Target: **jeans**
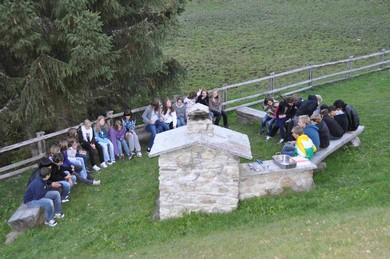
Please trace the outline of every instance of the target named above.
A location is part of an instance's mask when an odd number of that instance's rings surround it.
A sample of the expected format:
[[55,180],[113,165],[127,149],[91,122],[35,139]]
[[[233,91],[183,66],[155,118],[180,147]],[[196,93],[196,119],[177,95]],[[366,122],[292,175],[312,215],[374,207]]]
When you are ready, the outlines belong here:
[[54,218],[54,213],[61,213],[62,210],[61,205],[61,199],[60,195],[58,191],[48,191],[43,198],[42,198],[38,200],[33,200],[27,203],[26,204],[27,207],[32,208],[42,207],[44,209],[46,222]]
[[185,118],[183,117],[177,117],[177,127],[178,127],[186,125]]
[[295,156],[295,144],[293,143],[287,142],[289,143],[284,144],[283,148],[282,149],[281,154],[283,154],[291,156]]
[[87,172],[87,175],[84,179],[77,171],[76,173],[75,171],[74,176],[77,177],[77,180],[85,184],[93,184],[93,180],[94,180]]
[[285,140],[286,138],[286,136],[285,123],[287,119],[285,118],[278,118],[275,120],[276,128],[277,129],[279,129],[280,137],[280,138]]
[[81,167],[81,170],[79,174],[84,178],[86,178],[87,174],[86,165],[85,167],[84,159],[81,157],[68,157],[68,159],[73,165]]
[[64,180],[65,181],[59,181],[59,182],[61,185],[61,199],[66,199],[64,198],[70,194],[70,192],[71,187],[69,183],[69,182]]
[[159,127],[159,132],[163,132],[173,128],[173,124],[172,122],[170,123],[161,123]]
[[135,152],[133,151],[140,152],[141,150],[141,148],[138,136],[137,135],[133,130],[132,132],[128,132],[126,136],[128,143],[128,147],[129,145],[130,152]]
[[169,129],[169,127],[167,128],[165,123],[158,121],[156,121],[155,124],[150,124],[146,125],[145,129],[151,134],[148,144],[148,149],[151,149],[153,145],[156,134],[167,130]]
[[123,155],[123,150],[124,152],[127,156],[131,156],[130,155],[129,147],[125,139],[121,139],[123,140],[116,140],[117,142],[118,151],[118,155],[121,156]]
[[82,158],[84,162],[85,167],[87,168],[89,164],[90,160],[89,159],[88,152],[87,154],[83,154],[77,153],[76,157],[78,158]]
[[98,142],[98,144],[102,149],[103,156],[104,158],[104,162],[113,161],[115,161],[114,147],[111,141],[107,139],[105,140],[108,142]]
[[273,124],[274,124],[275,120],[275,119],[270,116],[267,113],[263,119],[262,119],[260,131],[261,133],[264,132],[264,127],[265,129],[267,125],[268,126],[267,128],[267,132],[271,132]]

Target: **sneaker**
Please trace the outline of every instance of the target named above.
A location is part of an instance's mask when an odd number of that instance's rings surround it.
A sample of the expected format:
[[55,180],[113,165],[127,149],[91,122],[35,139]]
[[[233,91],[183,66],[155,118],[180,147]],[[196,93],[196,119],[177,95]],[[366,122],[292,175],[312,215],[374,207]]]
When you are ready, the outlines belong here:
[[63,219],[64,217],[64,213],[56,213],[54,216],[55,219]]
[[150,154],[151,148],[148,147],[147,150],[148,154],[149,152]]
[[142,157],[142,153],[140,152],[141,151],[137,152],[136,156],[140,158]]
[[110,166],[111,164],[112,166],[113,162],[109,161],[105,163]]
[[93,180],[93,185],[100,185],[101,183],[101,181],[99,180]]
[[284,141],[284,139],[280,139],[279,144],[282,144]]
[[266,136],[266,141],[270,140],[272,137],[270,136]]
[[133,158],[133,154],[132,153],[128,156],[128,160],[131,160]]
[[58,224],[57,223],[54,219],[50,219],[52,220],[46,221],[45,220],[44,224],[49,226],[50,227],[54,227]]
[[71,200],[67,197],[63,199],[62,199],[61,203],[66,203],[70,201]]
[[112,164],[116,163],[116,160],[112,160],[111,162]]
[[96,172],[101,170],[101,168],[96,165],[95,164],[92,168],[95,172],[96,170]]
[[107,162],[102,162],[100,165],[101,168],[107,168],[108,167],[106,163]]

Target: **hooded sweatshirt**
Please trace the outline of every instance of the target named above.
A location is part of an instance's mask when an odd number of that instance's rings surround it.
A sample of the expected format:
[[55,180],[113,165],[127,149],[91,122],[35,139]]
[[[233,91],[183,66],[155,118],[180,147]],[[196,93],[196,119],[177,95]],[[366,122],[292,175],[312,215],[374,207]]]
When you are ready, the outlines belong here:
[[318,128],[316,125],[309,124],[311,125],[307,125],[304,129],[304,134],[306,134],[312,141],[316,147],[316,149],[319,149],[320,145],[320,140]]
[[307,135],[303,134],[297,138],[297,139],[295,147],[295,155],[302,157],[307,158],[311,160],[314,154],[317,150],[315,146],[311,140]]

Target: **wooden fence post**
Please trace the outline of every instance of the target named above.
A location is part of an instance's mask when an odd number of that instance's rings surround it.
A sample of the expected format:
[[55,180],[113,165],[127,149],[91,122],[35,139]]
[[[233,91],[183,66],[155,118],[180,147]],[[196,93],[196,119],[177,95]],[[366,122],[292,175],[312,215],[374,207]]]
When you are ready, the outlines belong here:
[[[384,62],[385,60],[385,55],[386,49],[381,49],[382,54],[380,56],[380,62]],[[381,67],[379,68],[383,69],[385,65],[383,64],[379,66]]]
[[113,114],[114,113],[111,109],[110,111],[107,111],[106,114],[106,120],[109,126],[113,126],[113,124],[112,120]]
[[267,90],[272,91],[274,90],[274,78],[275,72],[271,72],[273,73],[270,73],[271,78],[269,80],[269,84],[268,88],[270,88]]
[[313,74],[313,68],[311,64],[309,64],[308,67],[308,79],[309,81],[308,86],[312,87],[310,86],[312,86]]
[[[348,61],[347,64],[347,69],[348,71],[352,70],[352,60],[354,57],[355,56],[350,56]],[[350,78],[351,77],[351,73],[347,73],[346,76],[346,78]]]
[[[227,89],[223,89],[221,98],[224,104],[227,100]],[[225,103],[224,105],[223,104],[223,109],[227,108],[226,107]],[[223,84],[223,87],[227,86],[227,84]]]
[[[35,156],[36,155],[44,155],[46,152],[46,144],[45,140],[40,140],[42,141],[37,142],[37,148]],[[39,131],[41,132],[36,132],[36,137],[41,137],[46,133],[43,131]]]

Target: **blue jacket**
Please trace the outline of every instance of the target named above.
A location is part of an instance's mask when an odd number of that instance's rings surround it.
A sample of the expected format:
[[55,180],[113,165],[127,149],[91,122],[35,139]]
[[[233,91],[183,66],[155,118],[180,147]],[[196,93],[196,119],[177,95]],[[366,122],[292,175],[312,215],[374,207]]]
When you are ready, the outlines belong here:
[[128,120],[124,119],[123,118],[122,123],[126,130],[126,132],[133,131],[135,131],[136,121],[134,120]]
[[109,140],[108,131],[102,128],[98,133],[95,129],[94,135],[95,133],[95,138],[96,142],[108,143]]
[[24,195],[24,203],[27,203],[33,200],[38,200],[44,197],[46,194],[48,190],[48,187],[46,181],[44,181],[41,177],[37,177],[29,184],[26,191]]
[[318,127],[314,125],[307,125],[304,129],[304,134],[306,134],[312,141],[316,147],[318,151],[320,147],[320,139],[319,134]]

